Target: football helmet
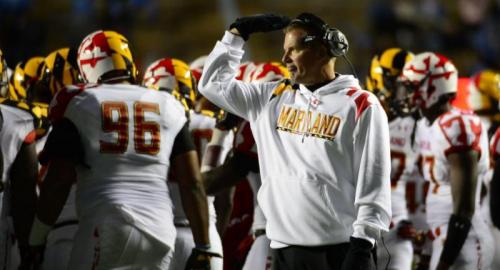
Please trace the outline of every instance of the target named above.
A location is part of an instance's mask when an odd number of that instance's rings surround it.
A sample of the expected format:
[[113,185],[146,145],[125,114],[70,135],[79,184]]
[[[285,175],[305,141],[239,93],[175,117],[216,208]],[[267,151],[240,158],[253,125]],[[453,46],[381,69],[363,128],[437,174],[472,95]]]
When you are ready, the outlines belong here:
[[173,58],[163,58],[154,62],[147,68],[143,78],[143,84],[145,87],[162,91],[166,91],[179,98],[179,97],[185,100],[188,104],[189,108],[193,108],[196,100],[196,85],[195,80],[188,65],[181,60]]
[[238,80],[245,82],[250,82],[251,74],[253,73],[257,66],[255,63],[251,62],[243,62],[245,63],[240,64],[238,72],[236,75],[235,79]]
[[290,78],[289,70],[278,62],[268,62],[266,63],[261,63],[256,65],[254,70],[250,74],[249,82],[270,82],[277,81],[281,80],[285,78]]
[[5,59],[1,50],[0,51],[0,97],[6,97],[9,86],[9,80],[8,67]]
[[78,50],[77,61],[80,72],[85,82],[90,83],[110,83],[121,80],[127,80],[134,84],[136,80],[138,72],[133,60],[132,54],[129,48],[129,44],[127,39],[119,33],[112,31],[107,31],[99,30],[90,34],[84,38]]
[[40,78],[39,83],[43,85],[43,88],[49,90],[50,99],[60,90],[66,85],[77,84],[81,82],[81,78],[79,73],[77,61],[77,50],[74,48],[61,48],[49,54],[43,61],[39,76]]
[[366,86],[368,91],[372,92],[377,95],[383,87],[382,80],[382,69],[380,66],[378,59],[378,55],[375,55],[372,59],[370,66],[369,74],[368,75],[366,81]]
[[483,70],[472,77],[474,84],[481,93],[497,101],[500,100],[500,73],[496,72],[492,70]]
[[25,100],[30,100],[32,96],[32,92],[35,84],[38,80],[39,70],[43,62],[44,58],[37,56],[29,59],[20,63],[15,67],[13,75],[11,76],[9,88],[8,98],[14,100],[18,101]]
[[406,89],[413,94],[413,100],[417,106],[424,109],[428,109],[439,101],[443,97],[456,94],[458,83],[458,71],[452,62],[447,58],[439,54],[431,52],[426,52],[415,55],[415,57],[404,65],[402,76],[402,81]]
[[205,55],[199,57],[190,63],[189,66],[192,74],[195,78],[197,82],[199,82],[204,66],[206,59],[207,56]]
[[371,63],[369,76],[367,78],[367,89],[375,94],[378,98],[386,111],[391,114],[397,116],[401,116],[406,115],[412,111],[405,91],[401,91],[398,79],[401,74],[404,64],[413,58],[414,55],[410,52],[399,48],[390,48],[379,54],[374,56]]

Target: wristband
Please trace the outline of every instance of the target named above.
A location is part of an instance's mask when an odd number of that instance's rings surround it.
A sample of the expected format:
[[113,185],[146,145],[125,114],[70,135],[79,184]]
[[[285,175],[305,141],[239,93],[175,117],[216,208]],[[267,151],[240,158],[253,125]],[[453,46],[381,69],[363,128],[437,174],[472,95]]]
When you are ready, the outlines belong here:
[[209,244],[197,244],[195,245],[195,249],[196,249],[204,251],[208,251],[211,247],[211,245]]

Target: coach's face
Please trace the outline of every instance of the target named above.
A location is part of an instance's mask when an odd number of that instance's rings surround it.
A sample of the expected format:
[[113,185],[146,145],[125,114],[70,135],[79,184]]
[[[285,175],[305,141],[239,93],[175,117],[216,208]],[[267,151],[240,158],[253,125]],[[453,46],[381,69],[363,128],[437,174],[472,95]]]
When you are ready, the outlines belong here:
[[324,80],[321,76],[321,70],[323,65],[329,61],[329,58],[326,52],[326,48],[318,43],[316,42],[304,43],[304,38],[307,34],[306,30],[299,28],[291,28],[286,31],[284,41],[284,54],[282,58],[282,61],[290,72],[291,78],[294,82],[306,85],[310,85],[320,83]]

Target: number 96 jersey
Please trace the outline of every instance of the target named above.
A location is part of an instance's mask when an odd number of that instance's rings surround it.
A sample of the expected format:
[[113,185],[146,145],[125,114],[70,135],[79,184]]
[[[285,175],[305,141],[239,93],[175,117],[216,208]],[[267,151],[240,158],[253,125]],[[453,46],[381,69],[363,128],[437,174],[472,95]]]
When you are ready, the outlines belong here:
[[153,91],[138,86],[122,84],[104,85],[72,86],[59,92],[52,101],[49,116],[54,123],[63,118],[69,119],[75,126],[79,134],[84,154],[82,166],[77,166],[77,179],[76,206],[80,218],[84,215],[93,215],[106,207],[119,205],[131,218],[131,222],[147,231],[156,228],[147,232],[163,240],[168,235],[168,244],[173,245],[175,233],[166,233],[168,229],[174,232],[171,206],[166,181],[173,144],[175,137],[187,121],[183,107],[174,97],[165,92]]
[[450,182],[450,165],[447,158],[449,154],[465,151],[477,151],[479,158],[477,165],[478,177],[476,199],[476,209],[479,209],[479,192],[481,185],[482,176],[487,173],[489,162],[489,153],[487,133],[482,124],[478,116],[471,112],[461,111],[457,109],[452,110],[439,116],[432,124],[425,120],[418,123],[416,140],[420,155],[419,160],[421,172],[426,180],[430,182],[426,205],[427,221],[432,229],[447,223],[453,210],[453,205]]

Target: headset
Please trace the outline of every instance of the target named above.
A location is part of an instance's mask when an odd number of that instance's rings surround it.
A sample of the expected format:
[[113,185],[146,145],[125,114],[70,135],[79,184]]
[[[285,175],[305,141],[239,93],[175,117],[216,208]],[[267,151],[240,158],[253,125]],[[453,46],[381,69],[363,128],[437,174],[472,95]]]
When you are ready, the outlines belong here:
[[[304,12],[299,15],[291,21],[291,25],[295,24],[299,25],[303,25],[311,27],[316,30],[320,34],[322,42],[326,43],[330,55],[334,57],[339,57],[344,56],[348,53],[349,44],[347,39],[345,35],[339,30],[335,28],[331,27],[318,17],[310,13]],[[313,35],[309,35],[304,37],[304,42],[307,43],[315,40],[318,36]]]

